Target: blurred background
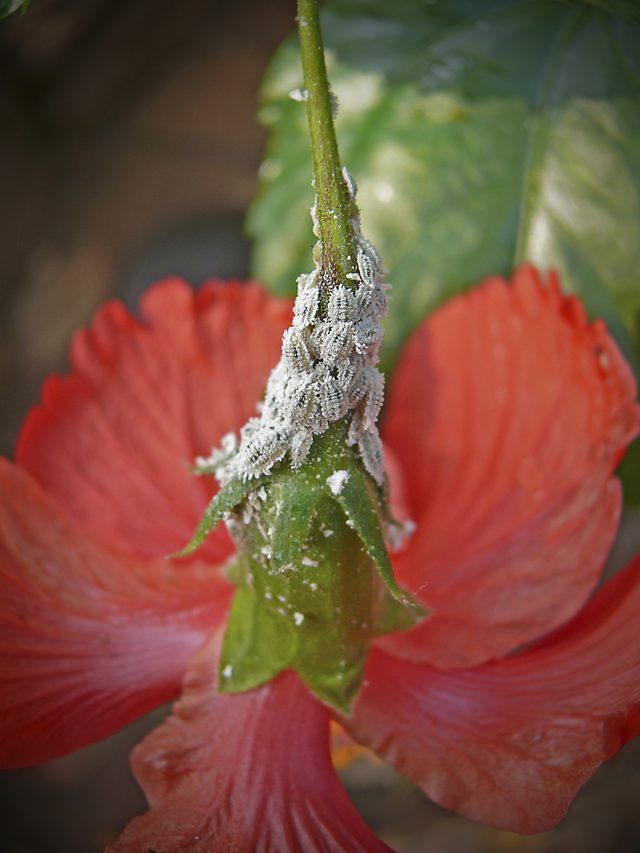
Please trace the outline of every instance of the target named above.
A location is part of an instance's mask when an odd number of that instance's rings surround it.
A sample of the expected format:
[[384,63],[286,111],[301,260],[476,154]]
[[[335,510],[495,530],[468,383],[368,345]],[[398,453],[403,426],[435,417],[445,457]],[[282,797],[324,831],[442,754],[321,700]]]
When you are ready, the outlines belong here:
[[[243,231],[243,218],[256,190],[266,136],[256,119],[259,83],[274,49],[293,28],[294,0],[38,0],[25,12],[0,23],[0,188],[4,211],[0,237],[0,450],[11,456],[20,421],[38,398],[40,382],[48,372],[63,370],[71,332],[86,323],[99,303],[114,295],[134,306],[142,290],[155,279],[178,274],[196,285],[210,277],[245,278],[250,265],[249,246]],[[553,832],[526,838],[484,827],[440,810],[390,770],[362,758],[342,773],[354,800],[374,830],[398,851],[568,853],[634,853],[640,849],[640,745],[629,745],[586,786],[565,821]],[[2,819],[1,850],[10,853],[94,853],[115,837],[129,817],[145,809],[143,799],[128,771],[128,752],[162,718],[165,708],[96,746],[39,768],[2,774],[0,781]],[[635,547],[632,524],[612,560],[618,566]]]

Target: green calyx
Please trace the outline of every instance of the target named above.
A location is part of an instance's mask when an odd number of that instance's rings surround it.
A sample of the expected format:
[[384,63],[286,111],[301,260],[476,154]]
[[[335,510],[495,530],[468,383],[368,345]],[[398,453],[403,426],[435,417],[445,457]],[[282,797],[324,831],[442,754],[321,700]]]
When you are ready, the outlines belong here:
[[[311,691],[320,699],[347,714],[361,683],[370,643],[376,636],[413,627],[426,616],[425,610],[396,584],[382,534],[383,502],[377,487],[366,473],[356,453],[346,446],[343,424],[337,424],[315,442],[309,458],[297,472],[281,465],[268,477],[246,482],[232,481],[214,499],[205,514],[193,542],[200,542],[222,517],[226,518],[240,551],[231,578],[237,587],[229,617],[220,663],[219,692],[237,692],[257,687],[288,668],[296,671]],[[198,546],[191,543],[183,554]]]

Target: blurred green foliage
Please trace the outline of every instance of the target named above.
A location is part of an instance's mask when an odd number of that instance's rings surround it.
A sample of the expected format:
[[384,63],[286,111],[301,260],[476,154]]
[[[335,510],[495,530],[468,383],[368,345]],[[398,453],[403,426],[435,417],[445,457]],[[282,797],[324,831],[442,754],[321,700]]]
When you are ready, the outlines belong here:
[[19,9],[25,9],[31,0],[0,0],[0,18],[3,18],[16,11]]
[[[364,231],[379,249],[394,288],[382,358],[385,370],[390,370],[407,335],[439,302],[494,273],[507,275],[524,260],[559,269],[565,290],[579,293],[591,316],[603,316],[637,373],[640,356],[640,23],[633,20],[637,3],[545,0],[445,0],[435,3],[410,0],[329,0],[322,11],[330,78],[339,103],[337,128],[342,157],[357,181]],[[293,38],[278,51],[263,82],[261,117],[270,133],[258,196],[248,216],[248,230],[254,241],[253,274],[279,293],[294,293],[296,275],[311,266],[312,235],[308,210],[312,200],[310,152],[304,107],[288,96],[303,80]]]

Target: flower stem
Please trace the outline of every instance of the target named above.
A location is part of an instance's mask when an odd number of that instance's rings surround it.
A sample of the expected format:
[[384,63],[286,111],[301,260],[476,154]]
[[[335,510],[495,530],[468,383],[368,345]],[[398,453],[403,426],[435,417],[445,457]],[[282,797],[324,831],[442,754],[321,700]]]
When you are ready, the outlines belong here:
[[327,76],[318,11],[317,0],[298,0],[298,24],[300,47],[307,99],[307,109],[310,132],[314,175],[317,198],[317,214],[321,246],[321,278],[326,283],[345,280],[346,274],[354,271],[356,263],[351,216],[351,201],[344,181],[333,120],[332,99]]

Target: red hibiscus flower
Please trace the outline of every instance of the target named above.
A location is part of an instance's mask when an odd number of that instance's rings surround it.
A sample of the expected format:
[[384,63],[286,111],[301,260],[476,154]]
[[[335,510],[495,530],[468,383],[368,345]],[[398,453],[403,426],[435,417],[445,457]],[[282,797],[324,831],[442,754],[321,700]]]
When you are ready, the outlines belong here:
[[[131,822],[113,850],[382,850],[349,801],[331,766],[328,743],[330,713],[291,672],[247,693],[217,695],[215,683],[220,632],[232,591],[221,570],[233,547],[223,526],[216,529],[193,560],[166,560],[187,542],[211,495],[211,483],[190,474],[189,463],[253,414],[290,317],[291,303],[269,297],[257,285],[209,284],[196,293],[177,280],[152,287],[142,301],[139,320],[113,302],[73,341],[71,376],[49,380],[20,437],[16,464],[1,462],[0,614],[2,763],[9,767],[44,761],[95,741],[184,690],[170,717],[134,751],[133,765],[151,809]],[[431,618],[410,632],[386,636],[375,645],[352,715],[341,721],[353,737],[408,776],[438,803],[493,825],[527,833],[547,829],[561,819],[578,788],[640,728],[640,558],[593,593],[616,530],[621,502],[619,483],[611,474],[638,428],[634,380],[601,322],[588,323],[578,300],[561,296],[553,275],[545,282],[527,266],[509,284],[497,277],[441,308],[413,334],[394,374],[383,426],[396,511],[416,521],[416,533],[394,560],[397,578],[431,608]]]

